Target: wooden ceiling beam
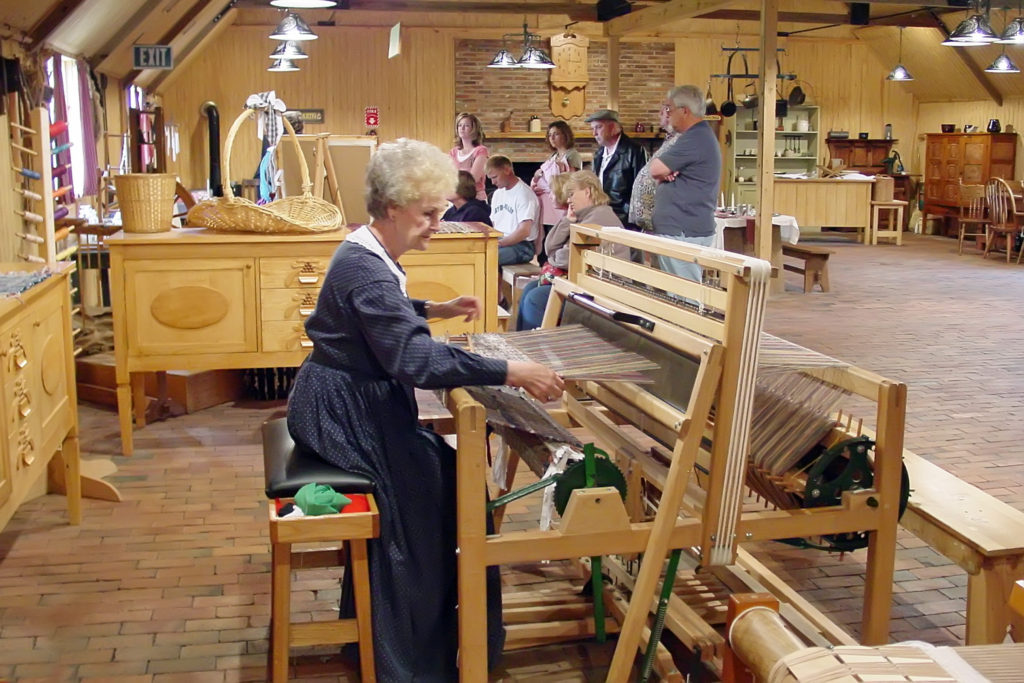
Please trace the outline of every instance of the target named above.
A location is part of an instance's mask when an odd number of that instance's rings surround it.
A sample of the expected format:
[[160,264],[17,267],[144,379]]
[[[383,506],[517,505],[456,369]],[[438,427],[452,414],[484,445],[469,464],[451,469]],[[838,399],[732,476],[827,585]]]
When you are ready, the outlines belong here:
[[[822,25],[850,25],[850,14],[841,14],[802,12],[779,12],[777,20],[781,23],[802,23]],[[871,19],[870,25],[893,25],[923,27],[933,27],[932,19],[927,15],[927,9],[919,13]],[[760,22],[760,12],[756,10],[721,9],[700,15],[695,18],[718,20]]]
[[736,0],[671,0],[660,5],[650,7],[608,20],[604,25],[604,32],[607,37],[624,36],[633,33],[655,30],[662,27],[667,23],[707,14],[731,5]]
[[28,33],[28,37],[34,46],[43,43],[73,11],[83,4],[84,0],[59,0],[36,24]]
[[[967,68],[997,106],[1003,106],[1003,95],[987,75],[981,66],[968,56],[969,49],[951,47],[949,48]],[[949,36],[949,30],[937,15],[932,14],[933,26],[941,35],[944,42]]]
[[232,25],[238,13],[237,9],[229,6],[212,21],[207,22],[205,26],[196,33],[175,59],[175,67],[171,70],[161,71],[150,81],[143,85],[148,92],[157,92],[162,85],[173,75],[178,72],[195,55],[199,54],[199,50],[217,35]]
[[[195,4],[188,10],[182,14],[172,27],[167,30],[156,44],[165,45],[169,44],[214,0],[196,0]],[[142,71],[134,69],[126,74],[123,81],[130,84]]]
[[124,42],[133,38],[144,22],[159,7],[154,3],[144,3],[114,34],[95,54],[90,56],[89,61],[91,68],[102,71],[102,63]]
[[[328,12],[354,10],[388,12],[434,12],[470,14],[477,13],[487,13],[559,15],[567,16],[578,21],[597,21],[596,5],[569,1],[542,1],[538,2],[498,0],[348,0],[344,8],[325,9],[320,12]],[[235,7],[239,9],[269,9],[266,0],[237,0]]]

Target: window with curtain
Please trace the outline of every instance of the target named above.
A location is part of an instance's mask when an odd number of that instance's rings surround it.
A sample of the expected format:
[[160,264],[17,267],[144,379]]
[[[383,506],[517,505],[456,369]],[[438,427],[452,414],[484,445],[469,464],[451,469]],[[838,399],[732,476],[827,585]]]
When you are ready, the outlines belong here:
[[55,147],[70,141],[71,147],[56,155],[55,166],[70,165],[70,172],[58,179],[60,186],[71,183],[73,195],[77,197],[96,194],[96,174],[98,173],[93,122],[92,95],[89,89],[89,76],[86,65],[65,55],[55,55],[47,61],[46,70],[48,84],[55,92],[48,105],[51,122],[67,121],[67,132],[54,137],[51,142]]

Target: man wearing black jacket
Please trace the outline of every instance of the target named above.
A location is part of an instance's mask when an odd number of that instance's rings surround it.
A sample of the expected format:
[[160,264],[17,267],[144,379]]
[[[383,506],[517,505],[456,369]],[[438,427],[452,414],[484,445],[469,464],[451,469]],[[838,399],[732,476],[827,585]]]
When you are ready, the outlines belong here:
[[598,146],[594,156],[593,171],[600,179],[604,190],[610,198],[610,206],[626,227],[636,229],[628,220],[629,207],[634,180],[647,161],[646,153],[640,146],[625,135],[618,120],[618,114],[615,110],[599,109],[584,120],[590,124]]

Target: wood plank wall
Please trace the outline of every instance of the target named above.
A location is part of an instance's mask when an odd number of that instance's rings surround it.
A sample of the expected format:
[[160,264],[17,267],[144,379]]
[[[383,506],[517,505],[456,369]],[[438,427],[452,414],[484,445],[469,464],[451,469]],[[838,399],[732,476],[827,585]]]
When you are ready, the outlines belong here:
[[[188,187],[203,187],[207,176],[206,125],[198,110],[203,101],[214,100],[221,108],[222,136],[249,93],[273,88],[290,107],[323,108],[327,112],[324,126],[307,126],[306,132],[366,133],[362,123],[364,106],[380,106],[381,122],[378,132],[383,141],[405,135],[427,140],[446,150],[451,146],[455,93],[455,32],[424,28],[403,29],[403,54],[395,60],[386,60],[387,28],[319,27],[321,38],[308,47],[311,58],[298,73],[271,74],[265,71],[272,42],[266,38],[266,27],[233,26],[207,48],[202,55],[169,78],[160,91],[167,119],[180,125],[183,152],[170,170],[181,174]],[[918,125],[916,101],[905,89],[884,80],[888,69],[863,41],[852,39],[789,39],[782,70],[798,73],[809,102],[821,106],[822,131],[833,129],[882,137],[885,123],[892,123],[901,153],[913,172]],[[705,89],[709,74],[725,71],[724,38],[717,36],[675,40],[675,82],[694,83]],[[234,179],[251,176],[257,165],[258,142],[252,129],[241,137],[232,160]],[[725,96],[725,81],[715,80],[711,89],[719,105]]]
[[[790,39],[785,43],[786,51],[781,58],[782,71],[798,75],[800,84],[807,95],[806,104],[820,106],[821,136],[821,155],[828,157],[824,134],[831,130],[846,130],[855,138],[859,132],[867,132],[873,138],[882,138],[885,123],[891,123],[901,156],[906,160],[915,158],[910,152],[915,145],[917,134],[917,105],[912,95],[897,84],[884,80],[889,70],[863,42],[855,40],[828,40]],[[692,83],[706,89],[709,73],[725,73],[727,55],[720,48],[733,43],[718,37],[702,39],[684,39],[676,41],[676,83]],[[726,80],[712,79],[712,92],[719,108],[726,96]],[[736,97],[742,96],[744,81],[735,81]],[[756,53],[748,54],[751,71],[755,70]],[[783,95],[789,95],[792,83],[783,82]],[[743,41],[743,46],[755,46],[751,38]],[[733,71],[739,72],[738,60],[734,60]]]
[[[377,130],[382,142],[404,136],[427,140],[446,150],[450,147],[454,104],[454,40],[450,35],[431,29],[403,29],[401,56],[387,60],[389,29],[372,27],[316,27],[321,38],[306,45],[310,59],[300,63],[300,72],[268,73],[269,54],[276,43],[267,38],[266,27],[232,26],[203,52],[202,56],[175,73],[160,90],[166,120],[180,126],[181,154],[168,170],[179,174],[188,188],[204,188],[208,174],[207,125],[199,106],[211,99],[220,109],[222,142],[249,94],[273,89],[290,108],[324,108],[325,124],[305,126],[305,133],[328,132],[346,134],[365,134],[364,107],[379,106],[381,124]],[[237,139],[231,162],[232,180],[252,177],[258,164],[259,146],[254,124],[248,122]]]

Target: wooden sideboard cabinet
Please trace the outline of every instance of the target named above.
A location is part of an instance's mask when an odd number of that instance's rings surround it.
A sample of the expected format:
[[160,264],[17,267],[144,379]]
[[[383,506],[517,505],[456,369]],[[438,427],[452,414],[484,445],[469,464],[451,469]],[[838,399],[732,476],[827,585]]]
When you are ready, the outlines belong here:
[[[217,233],[196,227],[159,233],[119,233],[105,239],[112,259],[110,268],[119,418],[124,455],[132,454],[132,417],[140,428],[145,424],[145,399],[141,373],[176,369],[193,370],[299,366],[313,346],[304,331],[304,320],[312,313],[332,255],[348,231],[311,235],[266,235]],[[400,260],[408,276],[409,297],[441,301],[465,294],[478,296],[484,303],[484,318],[466,324],[461,318],[430,322],[434,335],[497,330],[497,242],[500,234],[483,226],[478,232],[435,234],[427,251],[406,253]]]
[[948,134],[928,134],[926,143],[924,209],[924,214],[944,216],[956,214],[958,210],[959,194],[959,184],[986,184],[991,177],[1014,178],[1017,137],[1016,133],[952,133]]
[[[5,425],[4,438],[0,440],[0,528],[4,527],[43,475],[52,477],[51,488],[66,492],[71,525],[81,522],[81,490],[77,403],[71,323],[69,277],[71,264],[61,264],[48,278],[17,295],[0,297],[0,374],[2,389],[0,416]],[[19,263],[0,263],[0,272],[35,271],[41,267]]]

